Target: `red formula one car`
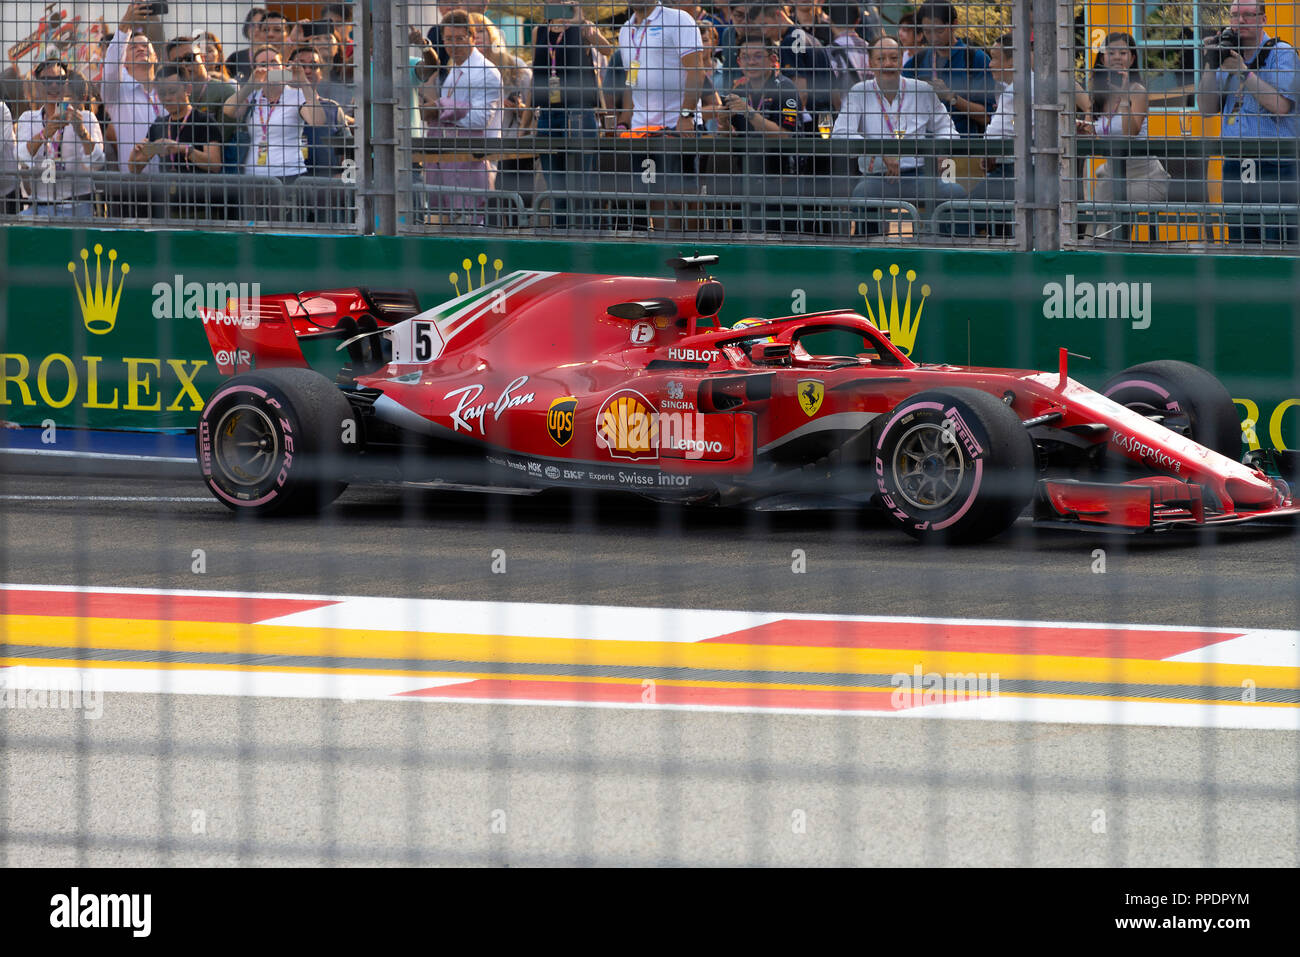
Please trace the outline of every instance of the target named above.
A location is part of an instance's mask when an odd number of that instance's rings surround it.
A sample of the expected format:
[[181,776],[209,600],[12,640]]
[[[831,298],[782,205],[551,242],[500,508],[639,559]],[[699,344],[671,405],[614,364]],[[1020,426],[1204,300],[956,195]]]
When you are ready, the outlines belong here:
[[[554,487],[617,489],[686,502],[785,508],[848,502],[883,508],[901,528],[918,538],[973,542],[1003,532],[1031,503],[1038,523],[1134,530],[1214,525],[1297,513],[1287,481],[1238,460],[1242,437],[1234,407],[1222,384],[1198,367],[1171,361],[1146,362],[1114,378],[1100,394],[1068,378],[1064,349],[1056,373],[913,363],[869,320],[849,309],[720,325],[723,286],[706,273],[716,256],[671,260],[675,279],[517,271],[426,311],[410,292],[378,292],[363,288],[269,296],[203,317],[211,346],[226,380],[206,402],[196,436],[202,475],[213,494],[237,512],[270,513],[319,509],[334,499],[350,481],[373,480],[532,490]],[[301,343],[333,339],[349,359],[334,382],[308,368]]]

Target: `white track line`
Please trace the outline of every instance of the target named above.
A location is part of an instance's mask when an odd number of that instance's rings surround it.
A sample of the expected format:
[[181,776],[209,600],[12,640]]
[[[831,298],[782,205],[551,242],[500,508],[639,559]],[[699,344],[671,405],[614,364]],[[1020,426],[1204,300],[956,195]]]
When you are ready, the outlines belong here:
[[101,502],[106,503],[127,502],[182,503],[205,502],[219,503],[212,496],[174,497],[162,496],[133,496],[55,495],[33,495],[5,494],[0,496],[0,501],[27,502]]

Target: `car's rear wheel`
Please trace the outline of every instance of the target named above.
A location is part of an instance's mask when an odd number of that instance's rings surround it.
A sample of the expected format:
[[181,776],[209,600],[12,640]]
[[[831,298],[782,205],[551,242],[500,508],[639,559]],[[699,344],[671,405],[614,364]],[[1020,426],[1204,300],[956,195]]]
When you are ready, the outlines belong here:
[[1130,409],[1158,421],[1164,426],[1228,457],[1240,461],[1242,453],[1242,432],[1236,408],[1226,388],[1209,372],[1192,364],[1175,360],[1159,360],[1133,366],[1108,380],[1101,391],[1105,396]]
[[345,397],[328,379],[309,369],[287,368],[238,375],[222,384],[204,406],[197,430],[197,451],[204,480],[214,495],[234,511],[254,515],[288,514],[317,511],[329,504],[346,488],[347,462],[355,446],[356,428],[353,411]]
[[877,486],[883,506],[902,529],[917,539],[956,543],[981,541],[1008,529],[1029,502],[1037,475],[1032,442],[1018,416],[997,398],[977,390],[956,388],[919,393],[898,404],[878,436],[874,462]]

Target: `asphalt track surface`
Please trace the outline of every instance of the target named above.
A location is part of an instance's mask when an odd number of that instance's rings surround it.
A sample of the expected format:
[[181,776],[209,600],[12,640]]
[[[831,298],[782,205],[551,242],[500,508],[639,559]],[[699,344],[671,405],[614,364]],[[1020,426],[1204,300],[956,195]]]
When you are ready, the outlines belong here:
[[[8,865],[368,863],[490,864],[1275,865],[1300,864],[1300,734],[1282,731],[884,719],[876,717],[135,694],[115,694],[97,722],[73,712],[0,711],[1,850]],[[879,615],[884,614],[1291,629],[1300,621],[1299,540],[1293,527],[1221,530],[1212,535],[1130,539],[1016,528],[995,542],[961,549],[926,549],[875,519],[844,513],[763,514],[676,508],[615,495],[516,497],[379,488],[351,489],[323,517],[262,523],[237,521],[194,481],[24,477],[0,475],[0,582]],[[505,574],[491,571],[497,549],[505,553]],[[791,570],[800,549],[807,571]]]

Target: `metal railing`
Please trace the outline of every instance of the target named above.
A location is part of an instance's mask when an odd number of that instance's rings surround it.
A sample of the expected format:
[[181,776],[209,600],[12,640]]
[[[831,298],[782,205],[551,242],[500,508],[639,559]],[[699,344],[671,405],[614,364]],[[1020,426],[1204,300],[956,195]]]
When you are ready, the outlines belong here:
[[[1222,138],[1204,121],[1179,114],[1180,135],[1103,136],[1075,133],[1076,122],[1097,119],[1080,105],[1080,97],[1096,94],[1098,40],[1074,29],[1072,7],[1061,0],[1018,0],[991,13],[988,23],[961,22],[962,39],[993,52],[1006,34],[1055,38],[1015,65],[1016,90],[1010,135],[983,136],[979,124],[954,139],[904,135],[844,139],[835,113],[801,107],[800,123],[779,137],[732,131],[702,108],[693,131],[631,137],[609,125],[620,116],[592,108],[582,129],[537,129],[536,83],[523,92],[529,121],[495,134],[425,122],[450,64],[422,70],[412,65],[415,7],[358,0],[353,5],[352,81],[346,92],[356,103],[351,133],[315,129],[309,146],[329,153],[331,176],[250,176],[257,134],[250,119],[228,122],[221,173],[179,173],[59,172],[94,185],[73,191],[92,207],[36,202],[39,180],[50,172],[35,159],[18,178],[20,194],[0,205],[0,222],[80,221],[221,229],[272,229],[414,235],[521,231],[573,238],[610,235],[672,239],[779,235],[782,241],[853,244],[897,242],[1046,250],[1120,245],[1146,251],[1295,252],[1297,138]],[[1274,191],[1222,180],[1223,163],[1249,165],[1286,163]],[[1152,159],[1168,177],[1156,195],[1132,190],[1128,169]],[[616,21],[598,25],[613,46],[602,80],[607,97],[621,97]],[[531,67],[531,24],[524,23],[523,46],[507,52],[498,73],[518,79]],[[868,215],[881,192],[901,217],[888,228],[876,228]],[[718,47],[717,83],[735,81],[735,57]],[[1173,114],[1151,110],[1151,123],[1170,130]],[[1195,82],[1184,76],[1176,98],[1194,95]],[[896,161],[918,168],[893,180]],[[173,4],[198,16],[202,4]],[[0,154],[0,191],[8,179]]]

